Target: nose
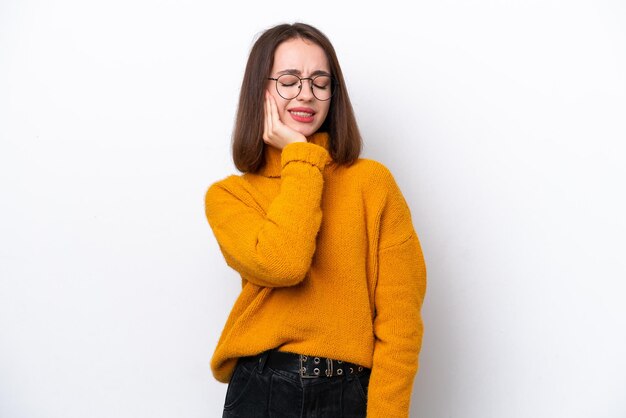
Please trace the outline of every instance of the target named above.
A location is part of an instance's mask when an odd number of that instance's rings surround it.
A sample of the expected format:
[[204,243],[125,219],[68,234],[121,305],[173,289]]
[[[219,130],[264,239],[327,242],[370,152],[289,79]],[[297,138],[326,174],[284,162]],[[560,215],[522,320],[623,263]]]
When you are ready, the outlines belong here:
[[[313,100],[314,97],[312,89],[313,89],[313,81],[309,78],[304,78],[301,82],[301,86],[299,94],[297,97],[298,100],[305,101],[309,101]],[[306,85],[304,84],[306,80],[310,84]]]

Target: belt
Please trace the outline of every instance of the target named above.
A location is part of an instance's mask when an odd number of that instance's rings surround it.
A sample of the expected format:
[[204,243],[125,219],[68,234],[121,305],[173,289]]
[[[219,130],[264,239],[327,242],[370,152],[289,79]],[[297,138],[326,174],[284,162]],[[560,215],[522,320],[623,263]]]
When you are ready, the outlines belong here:
[[254,359],[258,364],[261,369],[265,366],[275,369],[299,374],[303,378],[312,378],[355,375],[359,375],[368,372],[370,369],[360,365],[344,361],[332,359],[324,357],[312,356],[280,351],[273,349],[247,359]]

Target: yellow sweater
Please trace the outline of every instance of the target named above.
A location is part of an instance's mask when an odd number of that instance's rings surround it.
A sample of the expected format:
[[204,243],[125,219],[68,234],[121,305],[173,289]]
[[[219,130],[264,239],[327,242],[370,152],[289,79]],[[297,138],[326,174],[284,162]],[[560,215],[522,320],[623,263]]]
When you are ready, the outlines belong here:
[[368,393],[367,417],[372,418],[408,417],[413,381],[418,369],[423,330],[423,324],[420,312],[426,288],[426,269],[418,237],[413,227],[409,208],[390,171],[382,163],[362,158],[349,168],[333,162],[328,151],[329,139],[327,133],[316,133],[305,143],[291,143],[282,150],[266,145],[264,157],[266,164],[259,172],[231,175],[212,184],[205,196],[206,216],[227,264],[242,276],[242,290],[228,318],[211,361],[212,372],[217,380],[225,383],[229,381],[238,357],[257,354],[265,350],[278,347],[284,351],[344,360],[372,368]]

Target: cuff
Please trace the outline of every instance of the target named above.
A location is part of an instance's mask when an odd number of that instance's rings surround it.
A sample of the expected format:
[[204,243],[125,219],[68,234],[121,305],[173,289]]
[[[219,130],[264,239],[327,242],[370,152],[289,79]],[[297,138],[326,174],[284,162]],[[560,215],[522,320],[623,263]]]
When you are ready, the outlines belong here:
[[297,161],[306,162],[317,167],[321,170],[331,161],[330,155],[324,147],[310,142],[295,142],[289,144],[283,148],[281,155],[281,167],[283,168],[291,162]]

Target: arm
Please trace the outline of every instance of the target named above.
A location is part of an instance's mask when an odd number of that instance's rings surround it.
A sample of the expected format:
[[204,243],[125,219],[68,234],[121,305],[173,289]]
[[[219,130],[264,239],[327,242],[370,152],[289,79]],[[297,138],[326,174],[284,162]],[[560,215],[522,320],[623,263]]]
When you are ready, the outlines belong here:
[[245,276],[247,280],[259,286],[274,287],[295,285],[304,279],[309,269],[316,246],[316,237],[322,220],[321,201],[323,186],[323,171],[329,156],[328,151],[319,145],[306,142],[294,142],[283,148],[281,155],[282,170],[280,192],[270,205],[265,216],[251,198],[238,187],[231,187],[225,182],[214,183],[208,190],[205,199],[206,216],[228,265]]
[[375,311],[374,326],[375,340],[372,372],[369,385],[367,414],[368,418],[407,418],[409,414],[410,399],[414,380],[419,364],[418,358],[421,347],[423,331],[423,324],[420,312],[426,289],[426,268],[420,244],[412,223],[410,211],[402,194],[390,173],[385,170],[389,188],[380,217],[378,261],[378,279],[375,291]]

